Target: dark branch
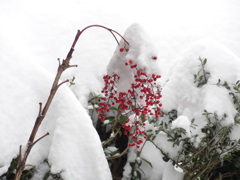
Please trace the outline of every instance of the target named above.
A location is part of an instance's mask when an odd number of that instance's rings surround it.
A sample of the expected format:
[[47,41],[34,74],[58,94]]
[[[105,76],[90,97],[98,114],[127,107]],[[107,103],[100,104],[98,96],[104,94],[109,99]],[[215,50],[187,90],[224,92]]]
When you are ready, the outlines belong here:
[[39,141],[50,134],[49,133],[48,131],[46,134],[42,136],[34,142],[30,145],[33,146]]

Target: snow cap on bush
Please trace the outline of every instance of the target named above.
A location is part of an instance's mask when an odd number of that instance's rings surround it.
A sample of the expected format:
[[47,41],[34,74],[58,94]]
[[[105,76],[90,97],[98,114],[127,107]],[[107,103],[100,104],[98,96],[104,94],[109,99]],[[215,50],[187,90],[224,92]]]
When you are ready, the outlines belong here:
[[[162,96],[163,94],[162,102],[164,105],[164,110],[169,111],[173,109],[176,109],[180,115],[186,116],[190,119],[194,118],[202,122],[202,114],[205,109],[210,112],[217,112],[220,118],[227,113],[227,117],[223,123],[228,124],[234,122],[233,118],[236,112],[234,105],[227,89],[217,85],[219,78],[222,83],[226,81],[230,85],[236,82],[240,77],[239,73],[240,71],[239,60],[228,48],[213,40],[205,39],[195,43],[186,50],[181,57],[177,59],[172,66],[171,70],[172,74],[169,78],[162,90]],[[203,58],[207,58],[207,62],[205,65],[205,69],[209,74],[207,82],[203,86],[199,87],[194,82],[194,74],[197,74],[201,68],[201,65],[199,61],[199,57]]]
[[129,45],[121,39],[120,44],[116,49],[115,52],[108,66],[107,71],[110,76],[113,72],[117,74],[122,74],[118,86],[118,92],[122,92],[127,90],[127,89],[131,84],[134,80],[134,71],[129,68],[126,64],[127,63],[134,67],[137,65],[137,69],[145,69],[147,74],[161,74],[160,71],[159,60],[157,57],[157,49],[149,36],[145,32],[139,24],[133,24],[128,28],[124,34],[124,36],[129,43]]

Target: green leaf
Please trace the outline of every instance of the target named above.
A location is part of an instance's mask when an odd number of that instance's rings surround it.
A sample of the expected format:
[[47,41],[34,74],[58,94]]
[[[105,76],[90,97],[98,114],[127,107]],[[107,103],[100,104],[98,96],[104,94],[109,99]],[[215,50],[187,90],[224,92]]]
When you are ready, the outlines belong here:
[[194,117],[191,121],[191,124],[193,124],[195,120],[195,119]]
[[115,120],[115,117],[113,116],[109,116],[105,119],[111,120]]
[[119,136],[122,136],[122,131],[118,131]]
[[155,134],[151,134],[147,136],[149,140],[150,139],[151,141],[151,137]]
[[141,171],[136,170],[135,172],[137,173],[137,176],[139,179],[140,180],[142,176],[140,172]]
[[50,171],[49,171],[44,175],[43,180],[48,180],[48,179],[50,176]]
[[109,109],[111,110],[118,111],[118,108],[114,106],[111,106]]
[[144,177],[145,175],[144,171],[140,168],[137,170],[141,170],[139,172],[141,171],[143,173]]
[[202,64],[205,65],[207,61],[206,57],[205,59],[204,59]]
[[156,136],[155,134],[152,138],[152,141],[154,141],[156,137]]
[[195,73],[194,75],[194,79],[197,79],[197,75]]
[[152,129],[150,129],[145,132],[152,132]]
[[197,74],[198,75],[201,73],[202,69],[200,69]]
[[74,80],[75,80],[75,76],[73,76],[73,77],[69,83],[70,83],[69,87],[73,85],[75,85]]
[[234,164],[234,167],[239,168],[240,168],[240,159],[238,157],[238,162],[237,160]]
[[238,91],[238,88],[235,86],[232,88],[236,91]]
[[128,116],[122,116],[124,115],[120,116],[119,120],[118,121],[121,125],[125,123],[128,118]]
[[131,104],[130,106],[133,110],[135,107],[135,105]]
[[147,160],[143,158],[140,158],[147,163],[147,165],[148,163],[150,167],[153,168],[152,164],[150,164],[152,163]]

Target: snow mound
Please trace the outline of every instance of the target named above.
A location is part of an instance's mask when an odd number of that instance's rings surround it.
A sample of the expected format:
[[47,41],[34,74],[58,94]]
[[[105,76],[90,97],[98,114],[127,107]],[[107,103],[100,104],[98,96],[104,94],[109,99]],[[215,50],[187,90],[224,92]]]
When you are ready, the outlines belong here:
[[[125,62],[129,62],[129,60],[132,60],[134,66],[136,63],[138,69],[146,69],[147,74],[160,74],[159,60],[155,60],[152,58],[157,57],[158,52],[156,47],[152,40],[139,24],[133,24],[124,32],[124,38],[128,41],[129,45],[121,39],[119,47],[117,47],[111,60],[107,68],[108,75],[112,75],[114,73],[121,75],[118,85],[118,91],[126,92],[133,82],[134,70],[129,67],[125,65]],[[128,51],[121,52],[119,48],[124,48]]]
[[[182,128],[186,130],[186,136],[191,138],[196,134],[200,135],[196,140],[196,146],[202,136],[201,128],[206,125],[207,121],[203,113],[205,109],[209,112],[218,114],[219,119],[224,119],[222,125],[234,124],[234,117],[237,112],[234,106],[232,98],[229,94],[229,91],[224,87],[217,84],[219,79],[221,79],[221,83],[226,82],[230,85],[236,82],[240,77],[240,60],[230,51],[224,46],[215,41],[205,39],[195,43],[187,49],[184,52],[175,62],[169,70],[169,76],[164,78],[168,81],[161,83],[163,84],[162,91],[163,99],[162,97],[163,111],[169,112],[174,109],[178,112],[178,118],[172,122],[172,128]],[[155,139],[155,143],[165,151],[173,159],[178,156],[179,147],[173,147],[172,143],[168,142],[166,134],[160,132]],[[211,74],[208,77],[207,83],[199,87],[194,82],[194,74],[198,73],[200,69],[200,64],[199,57],[208,59],[205,65],[205,70]],[[184,174],[184,173],[179,172],[170,164],[168,164],[163,173],[163,180],[168,179],[182,179]],[[239,125],[235,125],[229,137],[234,140],[239,140]],[[191,123],[192,119],[197,126],[191,128]],[[224,114],[228,114],[226,118],[223,118]]]
[[[40,128],[36,137],[37,138],[49,132],[51,134],[38,142],[33,148],[26,163],[38,166],[45,160],[48,159],[53,173],[60,173],[65,180],[72,180],[87,179],[92,180],[99,179],[106,180],[111,179],[111,175],[108,166],[101,144],[100,140],[92,124],[92,122],[87,112],[82,106],[73,93],[66,84],[60,87],[55,97],[47,115]],[[26,144],[38,113],[38,103],[41,102],[45,103],[54,77],[53,75],[47,72],[38,65],[31,62],[31,54],[23,49],[19,50],[15,49],[10,52],[11,48],[8,43],[2,42],[0,53],[0,65],[2,69],[0,72],[0,87],[1,91],[0,100],[2,104],[0,116],[0,130],[1,134],[0,139],[0,175],[6,172],[11,160],[18,155],[20,145]]]
[[[155,74],[160,74],[161,71],[159,63],[159,59],[157,59],[157,54],[158,52],[156,46],[148,35],[142,28],[139,24],[133,24],[128,28],[124,34],[124,38],[128,41],[129,45],[121,39],[119,47],[117,47],[111,60],[107,68],[108,75],[115,73],[120,75],[120,79],[118,83],[117,90],[119,92],[127,92],[127,90],[131,88],[131,84],[134,83],[134,74],[138,69],[144,70],[148,75]],[[164,163],[162,159],[161,153],[150,143],[146,143],[140,157],[136,157],[136,153],[134,148],[130,148],[128,155],[128,159],[126,164],[124,168],[123,179],[124,180],[130,179],[131,169],[130,163],[135,161],[135,159],[144,158],[143,163],[141,167],[145,173],[143,178],[151,180],[156,180],[162,178],[162,175],[164,167]],[[137,69],[129,67],[132,65],[137,65]],[[131,65],[127,65],[124,63],[129,63],[130,61],[133,63]],[[144,160],[151,162],[151,166],[147,163]],[[121,48],[125,48],[125,50],[121,51]],[[128,119],[133,119],[134,115]],[[149,151],[152,151],[150,156]],[[139,101],[140,104],[140,98]]]
[[[172,72],[163,88],[162,92],[163,96],[162,101],[164,110],[169,111],[173,109],[177,109],[179,117],[181,115],[187,116],[190,120],[194,118],[199,121],[200,125],[202,124],[201,119],[203,119],[202,114],[205,108],[209,112],[217,112],[220,117],[227,113],[229,115],[225,120],[224,124],[229,124],[234,122],[233,118],[236,112],[230,96],[226,88],[217,85],[219,78],[222,82],[226,81],[230,85],[240,79],[240,60],[230,51],[224,46],[214,41],[207,39],[196,42],[187,49],[179,59],[175,62],[170,70]],[[197,87],[196,83],[194,83],[194,74],[197,74],[200,69],[200,64],[199,57],[203,58],[207,58],[207,62],[205,66],[205,70],[210,73],[207,83],[201,87]]]
[[187,137],[191,137],[191,133],[190,129],[191,123],[189,119],[185,116],[179,116],[177,119],[172,122],[172,129],[178,128],[182,128],[186,130],[186,133]]

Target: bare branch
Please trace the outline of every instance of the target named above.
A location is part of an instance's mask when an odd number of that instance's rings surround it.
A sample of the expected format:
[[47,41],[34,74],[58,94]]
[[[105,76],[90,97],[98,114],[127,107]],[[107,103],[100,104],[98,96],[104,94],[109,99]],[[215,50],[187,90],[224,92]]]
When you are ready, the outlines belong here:
[[19,163],[21,162],[22,158],[22,145],[20,145],[19,150],[18,164],[19,166],[20,164]]
[[123,156],[128,153],[129,147],[130,146],[126,147],[126,148],[121,154],[114,156],[108,157],[107,160],[110,160],[117,159]]
[[38,116],[41,116],[42,110],[42,103],[40,101],[39,106],[39,111]]
[[61,65],[60,58],[57,59],[59,63],[59,67]]
[[69,65],[69,68],[76,67],[78,67],[78,65]]
[[102,143],[103,148],[106,144],[107,144],[111,142],[111,141],[115,139],[115,138],[118,134],[120,130],[120,127],[116,133],[115,133],[113,137],[111,137]]
[[42,136],[34,142],[30,145],[33,146],[39,141],[50,134],[49,133],[48,131],[46,134]]
[[62,85],[70,81],[68,80],[66,80],[62,82],[56,87],[58,88]]
[[113,36],[117,42],[119,44],[115,35],[114,34],[114,33],[118,34],[129,46],[129,43],[117,32],[113,30],[103,26],[99,25],[91,25],[86,27],[82,30],[83,31],[78,30],[74,40],[70,49],[65,59],[61,62],[59,58],[57,59],[59,63],[58,69],[49,94],[46,104],[42,108],[42,103],[39,103],[39,112],[37,118],[36,118],[34,126],[31,133],[27,144],[27,148],[23,156],[22,153],[22,146],[20,146],[18,164],[16,170],[15,180],[20,180],[23,171],[29,154],[33,146],[39,141],[48,135],[50,134],[48,133],[47,133],[35,141],[34,140],[40,126],[46,115],[54,97],[59,87],[63,84],[67,82],[69,82],[69,80],[64,81],[59,84],[59,81],[62,74],[66,69],[73,67],[77,67],[77,65],[70,65],[70,61],[72,57],[76,43],[77,43],[80,36],[83,32],[89,28],[94,27],[100,27],[105,29],[109,31]]

